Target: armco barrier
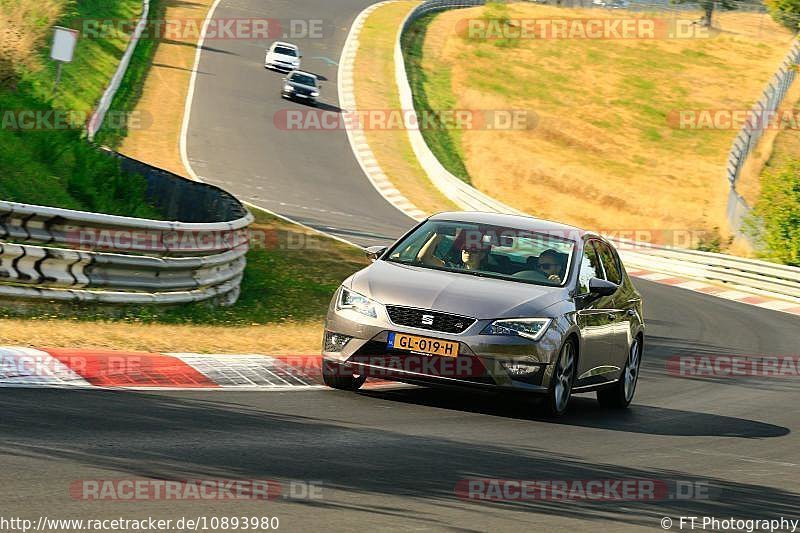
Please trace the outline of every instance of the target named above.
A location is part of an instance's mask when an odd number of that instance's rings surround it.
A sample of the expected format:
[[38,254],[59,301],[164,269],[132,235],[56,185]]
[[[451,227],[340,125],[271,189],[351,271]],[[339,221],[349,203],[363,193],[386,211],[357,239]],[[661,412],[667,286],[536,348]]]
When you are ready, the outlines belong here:
[[144,176],[147,181],[147,197],[169,220],[149,220],[0,201],[0,298],[36,299],[124,304],[173,304],[212,300],[229,305],[236,301],[249,247],[249,226],[254,218],[241,203],[223,190],[210,185],[194,182],[117,154],[109,153],[110,157],[120,158],[122,169]]
[[[622,240],[615,240],[626,263],[631,266],[676,275],[683,275],[693,278],[728,284],[734,287],[800,303],[800,268],[778,265],[767,262],[693,250],[670,249]],[[519,214],[519,211],[488,196],[467,184],[446,170],[429,148],[418,130],[409,127],[408,134],[413,149],[421,165],[433,183],[461,209]],[[397,35],[394,54],[396,79],[402,109],[414,109],[412,92],[407,76],[402,47],[402,35],[415,20],[428,13],[450,9],[479,6],[486,3],[482,0],[430,0],[419,5],[409,13]],[[732,210],[741,213],[736,206],[728,206]]]
[[[409,127],[408,135],[414,153],[433,184],[455,203],[463,208],[480,211],[521,213],[481,193],[452,174],[441,164],[426,143],[420,131]],[[399,95],[401,109],[414,110],[413,95],[408,79],[404,62],[402,47],[402,35],[415,20],[429,13],[450,9],[480,6],[485,4],[485,0],[431,0],[416,7],[405,20],[397,37],[395,47],[395,72]]]

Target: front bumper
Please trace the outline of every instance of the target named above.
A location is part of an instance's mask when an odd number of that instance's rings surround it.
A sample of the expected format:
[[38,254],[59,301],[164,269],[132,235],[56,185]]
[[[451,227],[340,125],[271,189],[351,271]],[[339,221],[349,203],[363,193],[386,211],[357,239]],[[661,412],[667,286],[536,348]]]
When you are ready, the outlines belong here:
[[265,61],[265,68],[276,70],[283,72],[290,72],[299,68],[299,65],[295,66],[273,61]]
[[[491,320],[478,320],[463,333],[453,334],[398,325],[391,322],[383,309],[377,318],[366,317],[352,310],[336,310],[332,303],[326,319],[326,336],[331,333],[351,337],[341,349],[323,339],[323,358],[329,361],[344,364],[357,373],[384,379],[447,386],[469,386],[493,389],[522,390],[539,393],[547,392],[553,368],[562,344],[562,334],[555,322],[538,341],[512,336],[481,335],[480,333]],[[458,342],[458,357],[435,356],[388,348],[389,332],[401,333]]]
[[294,100],[305,102],[315,103],[317,101],[317,97],[309,95],[300,94],[295,91],[289,92],[282,90],[282,97],[287,98]]

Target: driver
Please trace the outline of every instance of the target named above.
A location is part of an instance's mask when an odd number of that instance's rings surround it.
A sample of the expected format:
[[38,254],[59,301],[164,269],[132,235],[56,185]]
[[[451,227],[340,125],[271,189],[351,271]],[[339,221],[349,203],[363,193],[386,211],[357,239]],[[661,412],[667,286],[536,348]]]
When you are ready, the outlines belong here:
[[560,254],[556,251],[552,249],[548,249],[541,253],[538,260],[538,269],[546,276],[548,280],[560,283],[562,281],[560,275],[561,267]]
[[473,271],[485,268],[491,245],[484,235],[476,241],[473,240],[462,244],[459,255],[451,259],[441,259],[434,254],[443,235],[435,235],[423,246],[419,253],[419,258],[420,262],[431,266]]
[[465,244],[461,251],[461,265],[455,264],[451,266],[473,271],[476,270],[481,270],[484,266],[489,253],[489,247],[482,243]]

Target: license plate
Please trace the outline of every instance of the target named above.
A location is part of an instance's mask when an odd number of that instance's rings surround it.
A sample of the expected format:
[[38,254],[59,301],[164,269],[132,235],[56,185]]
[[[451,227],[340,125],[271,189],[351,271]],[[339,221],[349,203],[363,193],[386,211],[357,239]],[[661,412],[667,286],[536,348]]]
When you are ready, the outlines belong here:
[[435,355],[447,357],[457,357],[458,353],[459,343],[457,342],[443,340],[391,332],[388,338],[388,347],[390,348],[413,351],[430,355]]

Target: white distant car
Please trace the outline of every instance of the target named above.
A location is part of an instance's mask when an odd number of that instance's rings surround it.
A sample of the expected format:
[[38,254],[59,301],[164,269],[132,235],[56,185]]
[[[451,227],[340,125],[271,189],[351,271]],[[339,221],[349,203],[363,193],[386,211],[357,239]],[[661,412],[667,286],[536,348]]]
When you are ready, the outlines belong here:
[[299,69],[302,56],[298,47],[291,43],[276,41],[266,50],[265,64],[265,68],[278,70],[287,72]]

